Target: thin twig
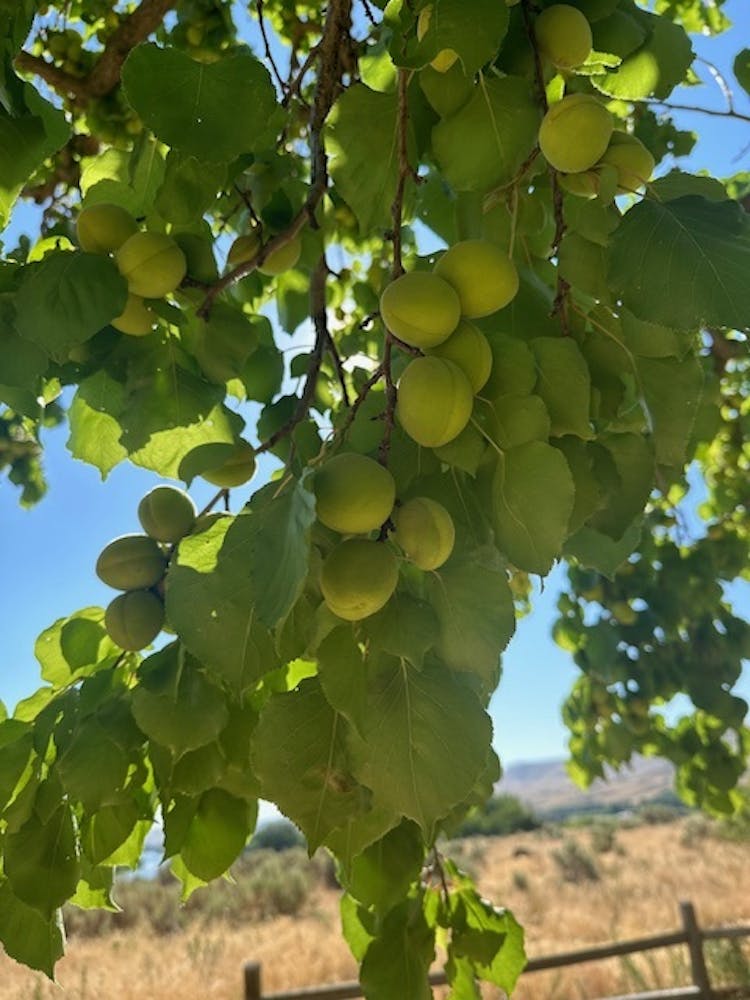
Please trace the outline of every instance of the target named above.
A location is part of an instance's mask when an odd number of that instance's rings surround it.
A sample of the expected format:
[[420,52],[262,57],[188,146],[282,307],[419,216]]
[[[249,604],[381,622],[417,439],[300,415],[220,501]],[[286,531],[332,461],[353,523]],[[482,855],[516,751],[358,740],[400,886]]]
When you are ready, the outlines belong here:
[[285,95],[287,88],[287,84],[281,75],[272,54],[266,27],[264,13],[264,0],[256,0],[257,14],[260,32],[262,37],[265,52],[265,56],[270,65],[279,87],[282,95]]
[[281,105],[286,108],[294,96],[300,95],[302,83],[306,74],[314,63],[318,53],[319,45],[315,45],[310,50],[301,66],[294,76],[287,85],[285,95]]
[[228,495],[228,489],[224,488],[217,492],[207,504],[200,510],[196,516],[197,519],[209,513],[223,498],[225,499]]
[[750,123],[750,115],[743,114],[734,110],[720,110],[656,100],[646,100],[642,103],[660,106],[669,110],[673,110],[698,113],[716,117],[730,118]]
[[349,407],[351,404],[342,360],[329,329],[328,333],[326,349],[331,357],[337,377],[342,393],[342,398],[345,406]]

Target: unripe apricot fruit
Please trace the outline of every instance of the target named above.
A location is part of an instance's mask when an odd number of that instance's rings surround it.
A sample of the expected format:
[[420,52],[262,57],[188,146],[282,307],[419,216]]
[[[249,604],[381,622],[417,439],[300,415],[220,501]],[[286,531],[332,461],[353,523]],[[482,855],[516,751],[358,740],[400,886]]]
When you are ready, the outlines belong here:
[[397,416],[406,433],[419,444],[426,447],[438,447],[449,442],[463,430],[470,418],[473,405],[473,393],[467,377],[455,363],[445,359],[432,356],[414,359],[402,374],[398,387]]
[[470,322],[462,320],[452,335],[446,341],[427,352],[432,356],[443,358],[453,362],[463,371],[470,383],[473,393],[478,393],[488,380],[492,368],[493,358],[490,344],[482,332]]
[[77,236],[81,249],[91,253],[107,254],[115,251],[138,230],[137,222],[130,213],[118,205],[107,203],[98,203],[85,208],[79,213],[76,223]]
[[518,273],[513,262],[499,246],[486,240],[475,239],[459,242],[449,249],[437,262],[434,273],[452,286],[459,297],[462,317],[477,318],[489,315],[507,305],[517,294],[519,283]]
[[130,293],[147,298],[161,298],[177,288],[186,274],[187,264],[185,255],[174,240],[165,234],[144,232],[138,232],[125,241],[118,250],[115,257],[118,268],[127,281]]
[[250,233],[240,236],[233,242],[229,250],[227,260],[227,264],[232,268],[251,260],[256,256],[261,245],[261,241],[260,234],[255,230]]
[[255,472],[256,464],[254,449],[248,442],[241,440],[231,454],[220,466],[201,472],[200,476],[208,482],[220,488],[226,489],[242,485],[251,479]]
[[614,122],[611,114],[594,96],[583,94],[574,94],[566,97],[551,106],[540,125],[539,144],[543,154],[552,167],[564,173],[578,173],[589,169],[600,160],[607,148],[614,129]]
[[321,572],[320,583],[322,594],[330,610],[339,617],[349,621],[358,621],[375,613],[385,606],[395,590],[398,580],[398,563],[392,551],[384,543],[361,539],[347,539],[337,546],[324,561]]
[[155,540],[147,535],[131,534],[119,537],[107,545],[99,555],[96,565],[96,573],[105,584],[119,590],[137,590],[149,588],[157,584],[164,574],[167,566],[167,561],[161,549]]
[[268,254],[258,266],[258,272],[268,276],[276,276],[294,267],[298,261],[302,250],[302,243],[299,236],[295,236],[292,240]]
[[534,31],[538,47],[541,53],[558,69],[574,69],[585,63],[591,52],[593,42],[591,28],[584,14],[576,8],[567,4],[555,4],[542,11],[536,19],[534,26]]
[[149,536],[160,542],[174,544],[191,531],[195,524],[197,512],[194,502],[185,491],[168,485],[160,485],[149,491],[140,501],[137,512],[141,525]]
[[632,193],[645,186],[653,172],[655,164],[654,157],[641,141],[635,137],[620,131],[614,131],[607,149],[599,162],[616,168],[618,179],[617,194]]
[[343,534],[363,534],[378,528],[386,521],[392,511],[395,499],[395,482],[390,472],[373,459],[356,453],[341,453],[324,464],[315,475],[314,486],[318,519],[328,527]]
[[132,336],[146,336],[152,331],[156,318],[152,310],[146,305],[141,297],[132,294],[128,296],[125,308],[121,315],[110,321],[110,325],[119,331]]
[[436,570],[450,557],[455,541],[455,528],[449,512],[439,503],[429,498],[418,497],[410,500],[397,509],[393,516],[396,529],[393,538],[410,560],[419,568],[425,571]]
[[[437,72],[444,73],[451,69],[458,58],[458,54],[451,47],[440,50],[430,64]],[[433,13],[433,6],[427,6],[420,11],[417,22],[417,38],[420,43],[428,33]]]
[[383,321],[390,332],[409,345],[423,349],[434,347],[446,340],[457,327],[462,312],[459,297],[449,283],[434,273],[417,271],[405,274],[387,285],[380,299],[380,310]]
[[133,590],[118,596],[106,607],[104,622],[106,630],[110,637],[121,649],[133,651],[142,649],[153,641],[162,629],[165,619],[164,606],[159,597],[149,590]]

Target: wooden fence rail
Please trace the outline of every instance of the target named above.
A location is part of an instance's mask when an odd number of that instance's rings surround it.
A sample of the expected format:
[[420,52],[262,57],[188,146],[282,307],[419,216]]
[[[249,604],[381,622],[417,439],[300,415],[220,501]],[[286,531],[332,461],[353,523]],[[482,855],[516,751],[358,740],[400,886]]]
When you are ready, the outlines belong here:
[[[704,951],[705,940],[734,939],[750,936],[750,926],[721,927],[704,929],[699,926],[692,902],[680,902],[681,929],[674,932],[607,944],[590,948],[534,958],[527,963],[523,976],[535,972],[678,945],[686,945],[690,956],[692,984],[682,988],[651,991],[606,998],[606,1000],[703,1000],[727,1000],[749,996],[747,988],[735,987],[714,988],[711,984]],[[351,982],[270,993],[262,993],[261,965],[256,962],[247,962],[244,967],[244,1000],[356,1000],[363,997],[359,983]],[[447,981],[443,972],[430,975],[430,985],[445,985]]]

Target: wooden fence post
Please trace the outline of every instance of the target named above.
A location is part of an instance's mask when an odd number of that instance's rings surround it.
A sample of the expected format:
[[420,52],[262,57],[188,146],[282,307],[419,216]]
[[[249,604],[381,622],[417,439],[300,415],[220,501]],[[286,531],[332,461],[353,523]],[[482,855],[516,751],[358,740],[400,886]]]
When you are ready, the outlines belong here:
[[243,969],[244,975],[244,985],[245,991],[244,1000],[262,1000],[261,983],[261,965],[257,962],[246,962]]
[[703,937],[698,924],[694,908],[692,902],[682,901],[679,906],[684,930],[686,934],[690,958],[693,983],[699,988],[701,1000],[713,1000],[713,993],[703,948]]

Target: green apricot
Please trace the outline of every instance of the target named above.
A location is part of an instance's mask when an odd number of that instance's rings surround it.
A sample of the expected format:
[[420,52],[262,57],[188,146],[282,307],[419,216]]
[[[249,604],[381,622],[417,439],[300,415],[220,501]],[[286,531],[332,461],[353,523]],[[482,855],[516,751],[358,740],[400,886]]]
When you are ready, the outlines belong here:
[[560,174],[559,178],[560,186],[567,192],[575,196],[590,199],[597,197],[600,189],[598,172],[595,170],[589,170],[584,172],[569,174]]
[[239,486],[249,481],[255,473],[256,466],[255,453],[251,445],[245,440],[240,440],[232,453],[218,466],[200,473],[201,477],[211,484],[224,489]]
[[195,524],[197,512],[194,502],[185,491],[168,485],[161,485],[153,488],[140,501],[137,512],[140,523],[148,535],[161,543],[175,544],[192,530]]
[[165,619],[164,606],[159,597],[149,590],[134,590],[117,596],[106,608],[104,620],[105,628],[111,639],[123,650],[137,651],[147,646],[158,636],[164,625]]
[[393,538],[407,556],[420,570],[429,571],[437,569],[450,557],[455,543],[455,527],[450,514],[441,504],[429,498],[418,497],[410,500],[397,509],[393,516],[396,528]]
[[295,236],[292,240],[267,255],[263,261],[258,265],[258,272],[268,276],[276,276],[294,267],[300,258],[302,247],[300,236]]
[[234,268],[253,259],[257,254],[261,246],[261,238],[260,233],[254,229],[251,233],[240,236],[234,240],[229,250],[227,258],[227,264],[230,268]]
[[599,162],[614,167],[617,172],[617,194],[633,193],[645,186],[652,174],[655,166],[655,160],[651,153],[639,139],[621,131],[614,131],[607,149]]
[[395,590],[398,580],[398,563],[392,551],[384,543],[362,539],[347,539],[338,545],[325,559],[321,570],[320,585],[325,602],[331,611],[339,617],[349,621],[358,621],[375,613],[385,606]]
[[609,111],[594,96],[583,94],[573,94],[552,105],[541,123],[539,134],[539,143],[542,153],[553,168],[564,173],[578,173],[588,170],[598,162],[607,149],[614,127],[614,121]]
[[149,334],[153,329],[156,319],[154,313],[144,302],[140,296],[129,294],[125,308],[121,315],[110,321],[110,325],[119,331],[132,336],[144,336]]
[[558,69],[567,70],[577,68],[586,62],[592,50],[593,41],[591,28],[586,18],[580,10],[567,4],[555,4],[542,11],[536,19],[534,26],[534,31],[539,51]]
[[447,281],[433,273],[417,271],[404,274],[386,286],[380,298],[380,310],[383,321],[390,332],[409,345],[423,349],[434,347],[446,340],[455,329],[460,319],[461,307],[458,295]]
[[147,298],[160,298],[174,291],[180,284],[186,273],[187,263],[184,253],[173,239],[167,235],[158,233],[138,232],[125,241],[117,251],[115,259],[120,273],[127,279],[130,293]]
[[470,322],[462,320],[454,332],[446,341],[429,351],[430,355],[443,358],[453,362],[462,370],[468,379],[475,394],[479,392],[488,380],[492,368],[493,358],[490,344],[482,332]]
[[487,316],[506,306],[517,294],[519,283],[518,273],[513,262],[499,246],[486,240],[474,239],[460,242],[451,247],[437,262],[434,273],[452,286],[459,297],[462,317],[478,318]]
[[399,421],[407,434],[420,445],[433,448],[446,444],[458,435],[469,422],[473,405],[473,395],[471,385],[462,370],[451,361],[436,357],[422,357],[414,360],[408,365],[401,377],[398,388],[397,413]]
[[328,527],[343,534],[363,534],[380,528],[392,511],[395,499],[395,482],[390,472],[373,459],[354,452],[338,454],[321,466],[315,476],[314,487],[318,520]]
[[76,221],[76,230],[81,249],[87,252],[106,254],[114,252],[139,229],[137,223],[130,213],[118,205],[107,203],[98,203],[82,209]]
[[149,588],[157,584],[164,575],[167,565],[166,557],[155,540],[147,535],[135,534],[128,534],[115,539],[104,548],[97,559],[96,574],[107,585],[119,590],[137,590]]

